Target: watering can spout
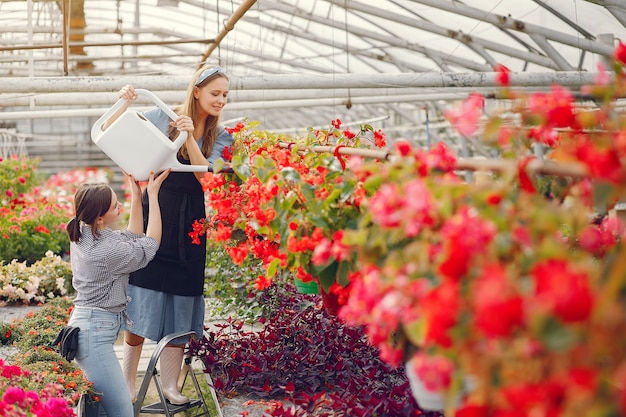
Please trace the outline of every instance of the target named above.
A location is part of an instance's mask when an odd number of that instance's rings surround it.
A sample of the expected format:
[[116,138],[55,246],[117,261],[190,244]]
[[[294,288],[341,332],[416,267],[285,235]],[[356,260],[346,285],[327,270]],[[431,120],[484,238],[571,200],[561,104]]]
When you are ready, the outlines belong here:
[[[188,135],[187,131],[181,131],[175,141],[172,141],[152,123],[139,112],[128,110],[118,117],[107,129],[103,130],[103,126],[125,103],[124,99],[120,99],[95,122],[91,131],[92,141],[125,172],[132,175],[139,181],[148,180],[150,172],[162,172],[169,168],[173,171],[186,172],[210,172],[212,167],[205,165],[185,165],[180,163],[177,158],[177,152],[184,143]],[[146,89],[135,89],[137,95],[148,97],[174,121],[179,116],[155,95]]]

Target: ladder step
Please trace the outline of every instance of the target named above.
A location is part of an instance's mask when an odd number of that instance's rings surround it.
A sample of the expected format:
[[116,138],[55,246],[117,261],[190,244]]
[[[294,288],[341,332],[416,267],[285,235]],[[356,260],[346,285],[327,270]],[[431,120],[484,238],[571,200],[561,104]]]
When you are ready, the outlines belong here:
[[[170,414],[173,415],[186,410],[200,406],[204,403],[198,399],[193,399],[188,403],[180,405],[175,405],[168,402],[166,406]],[[165,410],[161,402],[157,402],[141,408],[140,413],[153,414],[158,414],[165,415]]]

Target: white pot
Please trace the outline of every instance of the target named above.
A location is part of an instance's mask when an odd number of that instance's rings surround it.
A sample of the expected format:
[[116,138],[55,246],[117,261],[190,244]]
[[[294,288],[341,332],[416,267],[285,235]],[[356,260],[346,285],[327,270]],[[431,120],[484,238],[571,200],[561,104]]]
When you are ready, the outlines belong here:
[[[445,392],[441,391],[432,391],[426,388],[420,378],[415,373],[411,361],[408,361],[405,366],[407,377],[409,381],[412,393],[420,409],[427,411],[441,411],[445,409],[446,403],[446,399]],[[460,405],[464,395],[474,389],[475,385],[475,379],[471,376],[467,376],[463,378],[463,387],[462,392],[458,394],[454,401],[454,405],[458,407]]]

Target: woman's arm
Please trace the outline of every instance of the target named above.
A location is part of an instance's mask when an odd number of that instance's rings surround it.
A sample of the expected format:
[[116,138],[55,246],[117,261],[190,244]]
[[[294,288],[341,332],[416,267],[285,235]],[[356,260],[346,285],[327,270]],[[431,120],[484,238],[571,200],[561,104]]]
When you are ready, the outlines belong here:
[[[186,147],[191,165],[202,165],[209,166],[209,163],[202,153],[194,136],[194,124],[191,118],[185,115],[180,115],[176,121],[171,122],[171,125],[175,125],[179,131],[187,131],[187,137],[184,145]],[[194,174],[199,182],[204,177],[204,172],[195,172]]]
[[131,174],[128,177],[129,182],[129,186],[131,190],[131,206],[130,210],[129,221],[127,229],[132,232],[136,234],[143,234],[143,218],[141,198],[141,189],[138,183]]
[[119,98],[123,98],[126,100],[123,106],[118,110],[103,124],[102,129],[105,130],[122,114],[126,111],[130,104],[134,102],[138,97],[135,91],[133,86],[129,85],[125,85],[118,93]]
[[146,232],[146,236],[154,238],[160,245],[162,234],[162,225],[160,208],[158,198],[158,194],[162,183],[172,170],[168,168],[167,170],[161,173],[155,178],[154,173],[151,173],[147,187],[147,191],[149,203],[149,211],[148,222]]
[[[190,161],[191,165],[202,165],[211,166],[207,159],[203,155],[199,146],[196,140],[193,136],[193,132],[188,135],[184,146],[186,146]],[[194,172],[195,176],[199,182],[204,176],[204,172]]]

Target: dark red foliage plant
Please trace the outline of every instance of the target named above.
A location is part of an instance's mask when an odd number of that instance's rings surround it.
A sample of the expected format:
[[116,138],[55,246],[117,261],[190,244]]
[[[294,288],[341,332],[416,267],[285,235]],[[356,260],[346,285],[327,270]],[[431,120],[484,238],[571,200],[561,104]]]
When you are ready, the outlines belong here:
[[192,343],[190,347],[191,354],[199,357],[212,378],[218,393],[225,396],[252,395],[262,399],[279,399],[266,412],[267,416],[414,416],[423,414],[414,400],[403,368],[394,369],[379,359],[378,349],[368,344],[364,330],[360,327],[350,327],[324,309],[319,296],[300,294],[290,290],[293,286],[272,286],[264,294],[273,305],[270,314],[252,327],[232,319],[216,326],[215,330],[207,330],[203,339]]

